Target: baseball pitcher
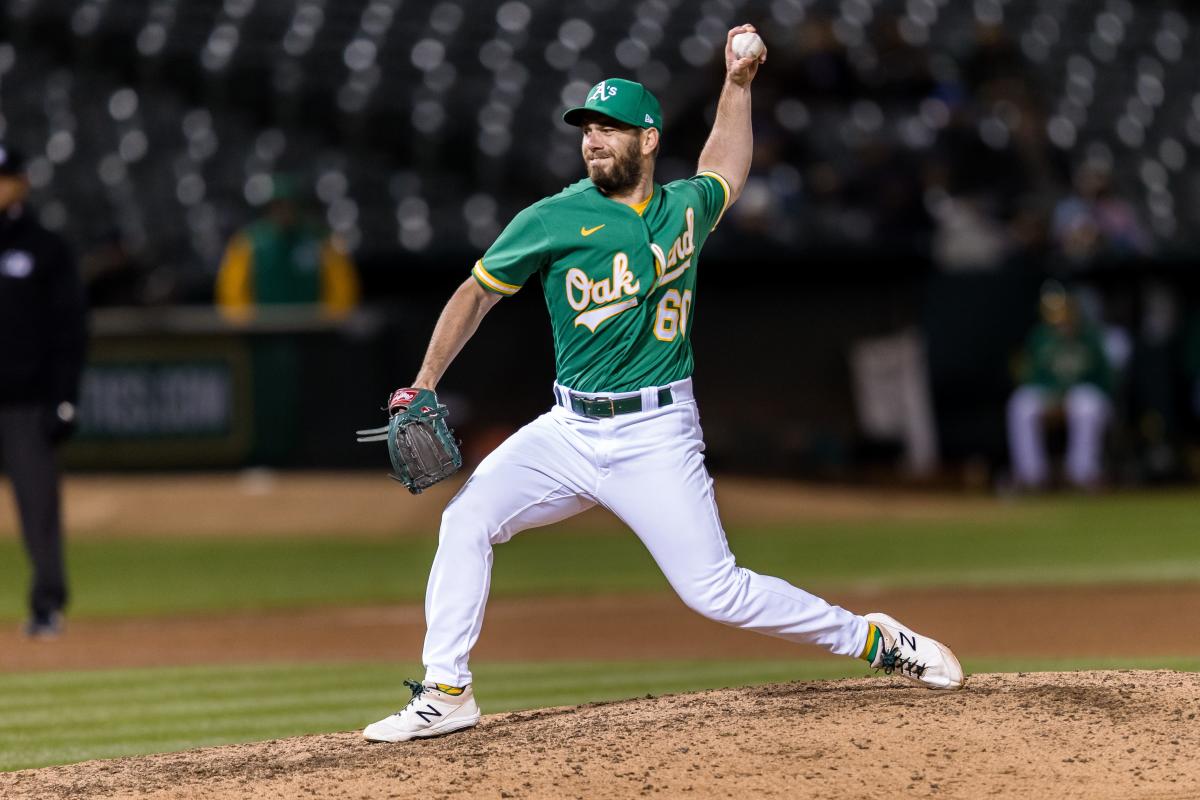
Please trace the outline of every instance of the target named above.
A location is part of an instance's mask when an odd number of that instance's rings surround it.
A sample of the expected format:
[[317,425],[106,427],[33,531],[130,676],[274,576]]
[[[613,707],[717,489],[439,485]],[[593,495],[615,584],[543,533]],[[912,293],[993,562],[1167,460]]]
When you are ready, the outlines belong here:
[[453,471],[457,453],[438,455],[437,441],[452,446],[434,390],[451,362],[493,306],[538,276],[552,320],[557,370],[554,407],[521,429],[486,457],[445,511],[426,595],[425,680],[405,682],[414,694],[405,708],[365,728],[367,740],[393,742],[444,734],[474,726],[480,717],[467,660],[482,628],[494,546],[529,528],[553,524],[599,504],[615,513],[644,543],[676,592],[691,609],[722,623],[864,659],[872,666],[940,690],[961,688],[964,673],[950,649],[880,613],[858,616],[780,580],[738,567],[725,539],[703,455],[704,445],[692,387],[693,355],[688,336],[694,319],[700,250],[746,182],[752,156],[751,83],[767,55],[735,56],[732,38],[755,29],[744,24],[728,32],[725,53],[727,71],[711,133],[700,155],[696,177],[661,185],[652,178],[664,127],[660,103],[641,85],[624,79],[601,80],[563,120],[580,128],[586,178],[518,213],[476,265],[443,310],[412,388],[397,390],[390,402],[389,446],[399,477],[415,491]]

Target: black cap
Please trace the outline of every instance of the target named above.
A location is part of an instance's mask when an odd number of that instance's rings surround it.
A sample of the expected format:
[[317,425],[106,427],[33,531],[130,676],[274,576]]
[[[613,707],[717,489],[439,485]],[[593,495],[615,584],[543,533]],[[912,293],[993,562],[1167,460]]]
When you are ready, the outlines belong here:
[[23,155],[20,151],[1,142],[0,143],[0,175],[11,176],[20,176],[25,174],[25,159]]

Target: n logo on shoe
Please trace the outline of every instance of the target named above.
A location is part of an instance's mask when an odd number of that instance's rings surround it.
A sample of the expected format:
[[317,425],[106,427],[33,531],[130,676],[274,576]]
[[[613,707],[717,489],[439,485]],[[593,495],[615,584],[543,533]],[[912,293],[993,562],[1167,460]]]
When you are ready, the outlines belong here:
[[429,723],[432,717],[439,717],[443,716],[442,713],[437,710],[431,705],[427,705],[428,711],[416,711],[417,716],[421,717],[425,723]]
[[899,632],[899,637],[901,645],[910,647],[914,652],[917,648],[917,642],[915,637],[910,639],[903,631]]

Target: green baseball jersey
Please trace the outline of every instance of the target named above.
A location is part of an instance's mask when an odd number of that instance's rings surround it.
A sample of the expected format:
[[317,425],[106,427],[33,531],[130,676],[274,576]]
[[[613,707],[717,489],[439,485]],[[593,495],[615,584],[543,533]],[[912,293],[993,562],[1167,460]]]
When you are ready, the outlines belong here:
[[328,234],[314,224],[302,223],[289,229],[284,229],[266,220],[260,220],[243,229],[252,249],[254,296],[258,304],[289,303],[313,303],[320,299],[321,254],[322,244]]
[[647,386],[659,386],[690,376],[694,365],[690,341],[699,250],[729,204],[729,185],[717,173],[705,172],[692,178],[655,186],[642,212],[603,196],[587,178],[519,212],[471,271],[482,287],[505,296],[516,293],[534,273],[540,276],[553,329],[558,383],[578,391],[592,393],[634,391]]
[[1061,395],[1077,384],[1089,383],[1107,392],[1111,387],[1111,371],[1098,330],[1085,324],[1073,335],[1066,334],[1049,324],[1041,323],[1031,331],[1026,344],[1026,378],[1029,382]]

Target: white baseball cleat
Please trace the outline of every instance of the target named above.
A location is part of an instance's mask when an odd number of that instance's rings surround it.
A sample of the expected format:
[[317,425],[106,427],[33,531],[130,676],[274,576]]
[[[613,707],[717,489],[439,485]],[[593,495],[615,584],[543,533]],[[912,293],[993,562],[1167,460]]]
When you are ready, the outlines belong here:
[[886,614],[875,612],[863,617],[878,628],[882,636],[879,651],[871,666],[888,674],[897,674],[931,689],[959,689],[963,686],[965,679],[961,665],[950,649],[933,639],[916,633]]
[[362,734],[367,740],[375,742],[397,742],[443,735],[475,726],[480,721],[481,713],[474,699],[471,685],[464,687],[461,694],[453,695],[439,689],[437,684],[405,680],[405,684],[413,693],[412,699],[404,709],[366,727]]

